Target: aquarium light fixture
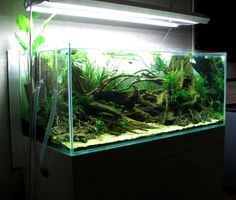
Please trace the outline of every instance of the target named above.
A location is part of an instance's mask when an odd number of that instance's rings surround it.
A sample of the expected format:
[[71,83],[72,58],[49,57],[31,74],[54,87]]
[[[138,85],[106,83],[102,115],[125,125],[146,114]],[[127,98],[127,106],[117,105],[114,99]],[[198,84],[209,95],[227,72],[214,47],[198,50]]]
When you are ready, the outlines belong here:
[[200,23],[204,24],[208,23],[209,19],[204,16],[184,14],[171,11],[137,7],[136,6],[122,5],[121,4],[104,2],[88,0],[57,0],[39,1],[33,4],[32,5],[32,11],[42,13],[52,13],[60,15],[73,16],[84,18],[97,19],[109,21],[127,22],[129,23],[150,25],[153,26],[176,27],[183,25],[192,25]]

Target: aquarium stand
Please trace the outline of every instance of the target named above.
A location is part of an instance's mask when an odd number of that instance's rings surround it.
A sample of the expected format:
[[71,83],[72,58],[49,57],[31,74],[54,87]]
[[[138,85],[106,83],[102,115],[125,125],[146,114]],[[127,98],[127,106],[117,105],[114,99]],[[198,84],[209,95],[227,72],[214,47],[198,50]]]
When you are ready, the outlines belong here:
[[228,188],[235,189],[236,189],[236,170],[235,172],[236,166],[236,159],[235,155],[236,151],[236,134],[235,136],[236,126],[235,124],[236,120],[236,110],[234,106],[234,110],[228,111],[226,114],[226,126],[225,130],[226,134],[225,139],[225,145],[224,164],[224,186]]
[[[217,127],[219,128],[210,129],[152,141],[134,145],[87,154],[75,156],[69,156],[49,147],[46,151],[46,161],[49,172],[49,177],[45,177],[37,169],[36,200],[50,200],[54,199],[61,200],[128,200],[136,199],[145,200],[163,199],[200,200],[220,200],[223,176],[224,127]],[[36,148],[40,149],[40,143]]]

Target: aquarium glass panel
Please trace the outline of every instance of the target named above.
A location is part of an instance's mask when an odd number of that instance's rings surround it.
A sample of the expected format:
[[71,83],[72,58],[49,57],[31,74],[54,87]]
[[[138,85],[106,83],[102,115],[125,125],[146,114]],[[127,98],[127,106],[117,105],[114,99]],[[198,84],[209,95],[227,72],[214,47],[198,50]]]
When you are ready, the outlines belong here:
[[[70,141],[69,126],[68,94],[72,92],[68,88],[68,77],[69,49],[61,49],[63,50],[42,51],[33,57],[34,72],[33,83],[33,96],[36,107],[34,111],[36,119],[36,131],[35,135],[37,140],[45,143],[67,152],[68,147],[58,142],[58,141],[62,140],[66,142]],[[21,108],[22,132],[24,135],[28,135],[29,131],[30,118],[29,115],[30,101],[30,83],[28,58],[26,54],[23,54],[20,59],[21,60],[20,67]],[[45,140],[45,135],[47,131],[50,136],[49,141]]]
[[[50,125],[50,116],[53,116],[52,123],[53,121],[52,128],[50,134],[50,143],[60,149],[67,151],[70,147],[68,143],[70,144],[69,115],[69,95],[71,92],[68,85],[69,76],[68,72],[69,66],[69,49],[60,49],[62,50],[48,51],[43,52],[40,54],[41,66],[41,76],[40,80],[41,90],[40,108],[44,115],[42,117],[45,121],[42,127],[41,125],[43,133],[46,132],[46,127]],[[44,135],[38,130],[38,135]],[[61,140],[65,141],[63,143],[57,142]],[[41,114],[36,115],[41,117]],[[52,108],[56,105],[55,109]],[[37,128],[39,125],[37,122]]]
[[[57,106],[50,137],[50,144],[71,155],[77,155],[114,148],[180,135],[223,126],[225,117],[225,79],[226,53],[174,52],[113,50],[95,49],[78,49],[74,48],[43,52],[40,55],[41,78],[39,78],[41,86],[41,103],[37,111],[37,116],[45,120],[44,124],[37,123],[38,134],[44,135],[52,102],[53,90],[57,92]],[[26,95],[22,90],[22,96]],[[22,108],[25,101],[22,100]]]

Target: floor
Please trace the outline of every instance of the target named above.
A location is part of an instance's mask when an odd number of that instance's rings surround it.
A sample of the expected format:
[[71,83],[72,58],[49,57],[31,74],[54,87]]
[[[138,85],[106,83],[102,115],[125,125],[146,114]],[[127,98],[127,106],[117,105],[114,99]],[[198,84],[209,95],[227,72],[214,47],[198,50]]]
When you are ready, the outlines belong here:
[[223,195],[223,199],[221,200],[236,200],[236,189],[232,190],[234,189],[230,189],[226,188],[225,187]]

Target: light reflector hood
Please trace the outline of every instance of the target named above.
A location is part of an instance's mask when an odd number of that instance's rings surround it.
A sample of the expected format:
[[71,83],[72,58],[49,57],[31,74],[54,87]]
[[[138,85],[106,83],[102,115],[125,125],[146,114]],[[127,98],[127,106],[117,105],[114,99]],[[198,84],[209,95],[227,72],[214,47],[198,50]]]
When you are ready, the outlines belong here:
[[138,24],[143,24],[155,26],[176,27],[183,25],[192,25],[200,23],[207,24],[210,19],[205,16],[193,13],[183,13],[177,12],[173,10],[153,9],[147,8],[143,8],[135,6],[123,5],[115,3],[102,2],[98,1],[90,0],[52,0],[44,1],[40,0],[32,3],[32,11],[42,13],[54,13],[60,15],[65,15],[74,16],[82,18],[88,18],[104,20],[113,21],[126,22]]

